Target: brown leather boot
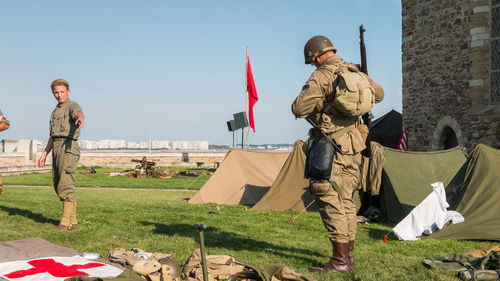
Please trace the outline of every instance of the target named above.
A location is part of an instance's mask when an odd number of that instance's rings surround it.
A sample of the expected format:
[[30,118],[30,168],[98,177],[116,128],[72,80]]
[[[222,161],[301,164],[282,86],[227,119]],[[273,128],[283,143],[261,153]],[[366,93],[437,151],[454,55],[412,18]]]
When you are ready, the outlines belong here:
[[71,219],[75,202],[63,201],[63,211],[61,219],[59,224],[56,228],[56,231],[67,231],[72,229]]
[[349,262],[350,267],[353,267],[355,265],[354,254],[354,240],[348,242],[348,254],[347,254]]
[[310,272],[321,274],[324,274],[330,271],[336,271],[344,273],[350,272],[350,268],[349,261],[347,256],[348,248],[348,243],[343,243],[333,242],[333,256],[327,264],[322,268],[318,267],[310,267],[308,268]]

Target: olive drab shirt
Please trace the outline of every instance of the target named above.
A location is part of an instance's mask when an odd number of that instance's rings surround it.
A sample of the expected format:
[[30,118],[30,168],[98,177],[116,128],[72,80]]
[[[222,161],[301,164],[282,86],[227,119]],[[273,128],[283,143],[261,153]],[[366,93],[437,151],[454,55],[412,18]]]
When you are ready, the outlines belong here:
[[10,125],[10,123],[7,119],[3,114],[1,110],[0,111],[0,123],[7,124],[5,125]]
[[[338,56],[336,55],[328,58],[319,68],[314,71],[295,100],[292,104],[292,113],[298,118],[309,118],[325,131],[325,133],[330,134],[340,130],[346,127],[352,127],[353,129],[347,133],[334,138],[340,146],[344,153],[353,154],[360,152],[365,148],[365,142],[363,137],[359,131],[355,129],[359,124],[359,117],[351,117],[345,116],[335,110],[329,103],[335,96],[333,83],[338,75],[337,70],[347,70],[347,68],[357,69],[354,65],[345,62]],[[367,76],[375,92],[375,103],[382,101],[384,94],[383,88]]]
[[50,117],[50,136],[54,138],[58,138],[60,137],[74,139],[76,140],[79,137],[80,133],[79,125],[74,123],[76,122],[75,115],[78,112],[83,112],[79,104],[73,101],[68,98],[64,103],[56,105],[56,106]]

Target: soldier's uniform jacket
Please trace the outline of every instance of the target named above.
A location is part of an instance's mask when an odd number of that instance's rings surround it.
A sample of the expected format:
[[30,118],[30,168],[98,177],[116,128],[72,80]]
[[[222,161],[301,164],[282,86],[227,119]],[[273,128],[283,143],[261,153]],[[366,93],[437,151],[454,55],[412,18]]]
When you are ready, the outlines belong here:
[[0,123],[1,123],[5,124],[10,125],[10,123],[7,119],[3,114],[1,110],[0,111]]
[[438,268],[458,272],[458,277],[462,280],[499,280],[500,274],[500,251],[492,251],[483,257],[478,257],[468,254],[452,254],[442,257],[426,258],[422,261],[424,265],[430,268]]
[[[353,129],[347,133],[335,138],[338,145],[340,145],[343,152],[349,154],[355,154],[361,151],[365,148],[365,141],[360,132],[356,129],[360,123],[359,117],[348,117],[343,115],[334,108],[331,103],[335,96],[335,91],[333,83],[341,71],[358,70],[353,64],[346,63],[339,57],[335,55],[329,58],[318,68],[314,71],[307,82],[304,86],[292,105],[292,112],[298,118],[309,118],[325,131],[328,135],[347,127],[352,127]],[[375,103],[380,102],[384,96],[384,92],[381,86],[366,76],[369,80],[375,92]]]
[[73,101],[68,98],[64,103],[56,105],[56,106],[50,117],[50,136],[55,139],[56,138],[66,138],[70,139],[77,140],[80,134],[79,124],[75,124],[75,113],[82,112],[82,110],[79,104]]

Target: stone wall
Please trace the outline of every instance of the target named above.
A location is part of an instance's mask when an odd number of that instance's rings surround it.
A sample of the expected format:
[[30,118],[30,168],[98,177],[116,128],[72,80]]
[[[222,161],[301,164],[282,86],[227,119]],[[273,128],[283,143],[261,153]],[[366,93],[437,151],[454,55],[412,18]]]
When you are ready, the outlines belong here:
[[[88,151],[82,150],[78,166],[96,166],[109,167],[132,168],[139,164],[130,160],[135,159],[141,160],[145,156],[147,160],[156,162],[156,166],[170,166],[201,167],[216,168],[223,161],[226,151],[216,151],[194,152],[189,151],[183,152],[165,152],[129,151],[118,151],[114,150],[106,151]],[[38,152],[33,155],[33,160],[26,160],[26,153],[0,153],[0,174],[23,172],[33,172],[50,171],[52,163],[52,152],[47,157],[45,168],[38,168],[36,163],[42,152]]]
[[445,140],[451,131],[456,138],[457,145],[466,147],[469,151],[480,142],[493,147],[500,148],[500,111],[497,105],[491,105],[489,80],[491,0],[402,0],[402,56],[403,90],[403,124],[408,127],[409,150],[424,151],[442,149],[446,147]]
[[25,159],[25,155],[21,153],[0,153],[0,167],[13,166],[17,166],[24,165],[26,160]]
[[[472,0],[470,7],[472,12],[470,24],[471,44],[471,82],[470,80],[472,106],[471,111],[472,115],[470,129],[471,132],[469,142],[470,146],[474,146],[480,143],[483,143],[491,147],[500,148],[500,104],[494,104],[492,89],[490,86],[491,72],[491,34],[492,16],[491,12],[492,4],[491,0]],[[497,49],[492,51],[500,52],[500,49]]]

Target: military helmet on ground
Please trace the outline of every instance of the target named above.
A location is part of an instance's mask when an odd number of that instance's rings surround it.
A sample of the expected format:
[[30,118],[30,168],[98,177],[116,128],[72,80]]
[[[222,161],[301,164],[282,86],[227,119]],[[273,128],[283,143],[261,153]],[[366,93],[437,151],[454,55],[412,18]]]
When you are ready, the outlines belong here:
[[159,263],[162,264],[162,267],[166,274],[167,274],[173,278],[173,279],[178,278],[182,275],[182,270],[178,262],[174,259],[167,257],[158,260]]
[[305,64],[312,64],[314,63],[316,58],[321,55],[327,52],[327,51],[331,51],[336,52],[336,50],[330,40],[326,37],[321,35],[317,35],[309,39],[305,45],[304,50]]

